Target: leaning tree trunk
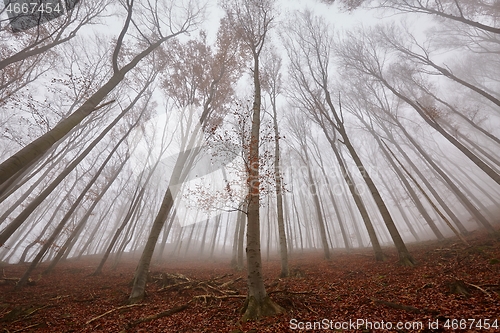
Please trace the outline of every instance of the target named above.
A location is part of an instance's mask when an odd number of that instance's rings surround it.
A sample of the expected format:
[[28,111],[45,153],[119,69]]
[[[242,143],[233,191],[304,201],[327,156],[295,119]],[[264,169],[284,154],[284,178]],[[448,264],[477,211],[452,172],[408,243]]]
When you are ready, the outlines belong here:
[[136,126],[140,119],[140,115],[135,123],[134,123],[125,134],[118,142],[98,169],[93,177],[82,191],[81,193],[56,227],[49,238],[42,247],[42,248],[19,281],[15,288],[21,288],[26,284],[31,273],[42,259],[48,250],[52,245],[72,215],[76,210],[87,194],[87,193],[100,176],[105,167],[121,144],[128,136],[132,130]]
[[67,256],[71,250],[71,247],[76,243],[75,241],[79,236],[81,232],[84,228],[88,220],[94,209],[111,186],[114,182],[128,160],[128,156],[121,164],[117,171],[116,171],[108,182],[95,199],[92,204],[87,211],[85,215],[81,218],[79,222],[71,234],[67,239],[54,258],[48,267],[44,271],[43,273],[46,274],[52,271],[57,264],[63,257],[65,255]]
[[316,143],[314,143],[317,158],[315,157],[317,163],[321,170],[323,177],[325,180],[326,185],[330,198],[330,202],[331,202],[336,215],[337,219],[341,232],[344,243],[345,249],[349,249],[351,246],[348,235],[348,232],[343,219],[340,213],[339,207],[336,201],[335,196],[332,190],[329,179],[326,173],[321,155],[318,147]]
[[369,214],[361,196],[356,187],[341,155],[334,141],[333,140],[329,140],[332,149],[335,155],[339,165],[341,172],[348,187],[354,200],[357,207],[362,217],[364,223],[375,254],[376,261],[385,261],[385,256],[382,251],[380,244],[373,225],[369,216]]
[[413,138],[406,130],[402,124],[396,119],[396,123],[401,130],[405,136],[411,143],[413,148],[416,149],[432,169],[441,176],[445,183],[455,195],[471,214],[473,216],[478,220],[481,225],[485,227],[488,232],[493,233],[494,229],[488,221],[470,201],[466,197],[460,190],[458,187],[443,170],[433,160],[427,153]]
[[352,144],[349,137],[346,132],[343,120],[339,117],[331,99],[331,96],[325,83],[323,87],[327,104],[335,120],[335,126],[334,126],[342,137],[343,143],[347,148],[372,196],[382,217],[399,254],[400,263],[407,266],[414,266],[416,262],[415,261],[407,249],[405,244],[398,230],[384,201],[372,179]]
[[[151,82],[149,82],[135,98],[130,105],[121,112],[89,145],[85,150],[62,171],[35,199],[4,229],[2,231],[0,235],[0,246],[5,242],[20,225],[22,225],[31,214],[45,199],[79,164],[94,148],[118,122],[136,103],[140,98],[142,94]],[[145,109],[142,110],[144,113]]]
[[455,224],[460,232],[464,235],[468,234],[467,230],[455,214],[450,208],[448,204],[446,204],[435,188],[425,176],[422,173],[412,160],[397,141],[389,130],[384,123],[379,124],[390,140],[390,142],[394,144],[399,153],[403,156],[405,160],[412,168],[426,186],[427,188],[433,195],[436,200]]
[[438,208],[429,197],[425,191],[423,189],[418,182],[397,158],[390,148],[386,145],[385,146],[389,151],[400,166],[405,172],[426,199],[435,211],[455,234],[465,245],[469,246],[469,245],[465,239],[454,227],[451,223],[446,217]]
[[384,178],[380,178],[382,183],[388,191],[389,194],[392,199],[395,203],[404,221],[410,232],[418,243],[419,242],[421,241],[420,237],[416,231],[414,227],[408,218],[408,217],[405,211],[405,208],[400,205],[399,203],[401,200],[396,197],[395,191],[394,187],[391,191],[391,188]]
[[[150,233],[135,272],[132,290],[128,300],[130,304],[136,303],[143,299],[146,285],[149,268],[156,244],[164,224],[171,212],[175,198],[178,192],[177,188],[183,181],[187,174],[184,170],[189,170],[194,162],[196,151],[192,149],[189,149],[179,154],[170,179],[170,183],[165,193],[159,210],[153,222]],[[198,128],[191,137],[190,141],[187,147],[192,148],[196,140],[197,132]],[[204,123],[203,115],[200,124]]]
[[443,128],[436,120],[432,118],[432,110],[426,109],[417,102],[414,102],[406,96],[399,92],[384,79],[380,77],[380,80],[384,85],[388,89],[396,96],[408,104],[423,118],[425,122],[438,132],[474,163],[493,180],[500,185],[500,175],[466,147],[463,145]]
[[403,184],[407,192],[410,196],[415,205],[420,213],[427,223],[437,238],[439,240],[443,240],[444,236],[438,228],[430,216],[420,200],[417,194],[413,189],[408,180],[400,170],[391,156],[382,143],[378,135],[364,120],[360,118],[361,121],[372,135],[379,146],[387,161],[388,161],[392,168]]
[[96,276],[101,274],[104,266],[111,252],[119,238],[122,232],[131,219],[135,212],[138,208],[142,200],[146,186],[146,184],[144,184],[140,191],[134,193],[134,197],[132,199],[131,205],[128,210],[127,213],[122,222],[115,232],[113,237],[108,245],[98,266],[92,275]]
[[[185,31],[178,31],[166,36],[162,37],[137,55],[128,63],[120,69],[113,65],[114,72],[110,79],[105,83],[75,111],[65,119],[59,122],[55,127],[26,146],[2,163],[0,165],[0,185],[7,181],[21,169],[32,162],[36,160],[51,148],[55,143],[63,138],[75,127],[93,112],[112,102],[103,103],[100,107],[99,105],[114,88],[123,81],[127,73],[136,67],[138,63],[158,48],[166,41],[184,32]],[[118,56],[123,40],[123,36],[126,32],[129,24],[132,18],[132,8],[130,7],[128,11],[128,16],[119,38],[113,54],[113,64],[118,63]]]

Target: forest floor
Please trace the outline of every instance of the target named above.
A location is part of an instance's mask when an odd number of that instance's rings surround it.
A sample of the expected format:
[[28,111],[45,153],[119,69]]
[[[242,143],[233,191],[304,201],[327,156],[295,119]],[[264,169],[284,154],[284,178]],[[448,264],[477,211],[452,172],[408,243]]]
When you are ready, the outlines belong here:
[[90,276],[99,262],[99,258],[86,258],[79,261],[69,260],[57,266],[54,272],[42,276],[43,264],[33,276],[34,283],[14,292],[10,278],[21,277],[26,265],[3,265],[4,284],[0,286],[0,332],[231,332],[235,333],[280,332],[321,332],[325,331],[366,332],[500,332],[500,237],[485,236],[475,232],[468,239],[470,247],[453,239],[408,245],[418,264],[414,269],[398,265],[396,252],[392,249],[384,249],[389,259],[385,262],[375,262],[371,250],[334,251],[330,261],[323,260],[320,252],[293,254],[290,259],[291,277],[278,279],[280,268],[278,257],[264,263],[263,268],[267,289],[272,299],[286,309],[286,313],[256,322],[239,323],[240,313],[246,291],[245,273],[232,270],[227,261],[196,260],[191,262],[175,261],[152,266],[146,297],[141,304],[126,306],[136,262],[132,260],[122,263],[114,271],[106,265],[102,276]]

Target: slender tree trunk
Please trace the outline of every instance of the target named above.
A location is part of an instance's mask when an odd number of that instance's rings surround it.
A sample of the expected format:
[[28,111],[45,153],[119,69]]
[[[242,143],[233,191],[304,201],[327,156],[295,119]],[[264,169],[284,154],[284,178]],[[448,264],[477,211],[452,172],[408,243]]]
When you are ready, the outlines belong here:
[[424,159],[432,168],[435,172],[439,174],[446,184],[450,189],[457,197],[467,209],[479,222],[483,226],[491,233],[493,233],[494,229],[484,216],[480,213],[477,209],[464,195],[456,185],[450,178],[423,149],[413,138],[406,130],[398,120],[397,125],[402,131],[406,138],[412,143],[412,147],[416,149]]
[[[381,82],[395,95],[408,104],[423,118],[425,122],[438,132],[466,156],[493,180],[500,185],[500,175],[483,161],[462,144],[439,125],[436,120],[433,119],[429,113],[430,111],[421,106],[418,102],[414,102],[391,86],[385,79],[381,78]],[[500,100],[498,105],[500,106]]]
[[[138,63],[158,48],[165,41],[185,32],[186,31],[180,30],[162,38],[151,44],[120,69],[114,66],[114,72],[111,78],[104,84],[72,114],[60,122],[52,129],[26,146],[2,163],[0,165],[0,185],[7,181],[21,169],[40,157],[58,141],[63,138],[67,134],[83,120],[93,112],[114,101],[111,101],[98,106],[118,84],[122,82],[126,74],[136,67]],[[121,34],[125,34],[131,20],[132,12],[132,6],[130,6],[128,16]],[[116,64],[121,45],[120,37],[113,54],[113,63]],[[4,243],[0,240],[0,244]]]
[[318,196],[319,195],[314,178],[313,177],[310,166],[310,160],[308,156],[307,149],[306,145],[302,145],[303,156],[303,160],[307,168],[308,181],[310,190],[310,194],[313,200],[316,211],[318,226],[324,254],[324,258],[328,260],[330,259],[330,253],[324,219],[320,202]]
[[409,220],[404,208],[399,203],[400,200],[396,197],[394,188],[389,187],[388,183],[383,179],[385,178],[381,178],[381,181],[388,191],[388,192],[392,199],[395,203],[398,208],[401,215],[406,225],[413,236],[418,243],[421,239],[410,221]]
[[326,187],[328,191],[330,198],[330,202],[331,202],[336,215],[337,219],[341,232],[344,243],[345,248],[348,249],[352,246],[351,245],[348,237],[348,233],[344,223],[344,221],[340,213],[339,207],[337,204],[334,193],[332,191],[331,185],[325,170],[322,158],[320,152],[319,154],[319,149],[316,144],[314,144],[317,154],[317,158],[315,157],[317,163],[320,168],[326,183]]
[[419,169],[397,141],[389,130],[385,125],[386,124],[381,123],[380,125],[386,134],[390,141],[395,146],[399,153],[403,156],[405,160],[412,168],[415,173],[416,173],[427,188],[433,195],[436,200],[441,206],[447,214],[452,220],[463,235],[467,235],[468,233],[467,229],[466,229],[458,218],[444,201],[440,195],[437,192],[434,185],[431,184],[429,180],[425,177]]
[[241,270],[245,267],[244,260],[244,248],[245,236],[245,232],[247,221],[247,216],[245,213],[241,213],[240,217],[239,215],[240,220],[239,225],[238,241],[237,254],[237,270]]
[[80,260],[83,255],[90,245],[95,239],[94,238],[97,233],[103,224],[102,222],[106,219],[108,215],[114,206],[114,202],[116,202],[116,201],[121,194],[122,193],[118,193],[114,199],[112,204],[110,204],[106,210],[99,219],[96,224],[88,238],[83,245],[79,251],[77,258],[77,260]]
[[213,258],[214,252],[217,242],[217,236],[219,233],[219,226],[221,222],[221,215],[219,215],[215,218],[215,222],[214,229],[211,242],[210,253],[209,257],[212,258]]
[[231,266],[236,269],[238,268],[238,249],[239,231],[241,227],[241,223],[242,219],[240,218],[240,214],[244,214],[240,211],[238,211],[237,214],[234,232],[232,249],[232,253]]
[[128,156],[121,164],[117,171],[113,175],[106,185],[101,191],[87,211],[85,215],[82,217],[70,236],[67,239],[54,258],[49,266],[44,270],[44,274],[51,272],[66,252],[67,255],[71,250],[70,244],[74,244],[74,239],[78,238],[81,232],[85,226],[90,216],[95,208],[107,191],[111,186],[114,182],[128,160]]
[[98,266],[92,275],[96,276],[102,274],[102,270],[111,252],[119,238],[122,232],[131,219],[135,212],[138,208],[142,200],[146,186],[145,183],[139,192],[137,188],[128,211],[121,224],[115,232],[113,237],[109,243]]
[[370,239],[375,255],[377,261],[385,261],[385,256],[382,251],[378,238],[364,202],[355,185],[349,172],[346,167],[345,163],[336,146],[335,147],[335,143],[330,140],[330,145],[334,153],[339,164],[340,169],[346,183],[349,189],[357,207],[361,215]]
[[425,198],[427,199],[429,203],[435,211],[445,222],[448,226],[463,243],[468,246],[469,245],[465,239],[463,237],[453,226],[445,216],[437,207],[422,188],[415,179],[397,158],[392,151],[387,145],[385,145],[386,147],[400,166],[417,187]]
[[360,158],[352,144],[344,126],[343,120],[339,117],[331,99],[330,93],[326,88],[326,83],[323,87],[325,95],[326,101],[335,120],[335,126],[343,140],[343,143],[346,147],[354,161],[374,200],[387,228],[399,254],[400,263],[406,266],[411,266],[415,265],[415,261],[407,249],[405,244],[400,235],[389,211],[384,201],[372,179],[362,162]]
[[96,173],[86,186],[56,227],[52,234],[46,242],[27,270],[21,278],[15,288],[21,288],[26,284],[31,273],[36,267],[48,250],[52,245],[74,212],[79,206],[90,189],[97,180],[108,163],[120,145],[128,136],[132,130],[138,123],[141,117],[139,116],[135,124],[131,126],[125,134],[118,142],[96,172]]
[[[140,98],[142,94],[151,82],[150,82],[145,85],[142,91],[138,94],[131,104],[118,115],[100,134],[77,158],[55,178],[25,209],[0,233],[0,247],[12,234],[31,214],[45,199],[76,167],[93,149],[116,124],[136,103]],[[144,112],[145,108],[141,111]]]
[[444,236],[443,235],[434,222],[423,205],[418,196],[404,175],[395,163],[393,159],[382,143],[382,142],[376,133],[365,123],[366,127],[372,135],[378,144],[386,159],[390,164],[392,168],[403,184],[407,192],[410,196],[415,205],[420,213],[431,229],[438,240],[443,240]]
[[281,270],[280,277],[285,277],[289,275],[288,260],[288,254],[287,243],[284,224],[283,202],[282,187],[282,181],[280,155],[280,136],[278,128],[277,113],[275,95],[271,96],[272,101],[273,115],[274,141],[275,145],[274,156],[275,154],[274,165],[274,174],[276,190],[276,200],[277,218],[279,238],[281,265]]

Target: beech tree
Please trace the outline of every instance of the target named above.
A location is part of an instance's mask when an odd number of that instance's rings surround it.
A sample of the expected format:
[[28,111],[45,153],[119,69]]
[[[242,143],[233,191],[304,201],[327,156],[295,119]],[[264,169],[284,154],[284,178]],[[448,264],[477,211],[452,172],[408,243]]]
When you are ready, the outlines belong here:
[[[324,21],[314,17],[310,11],[295,17],[302,24],[298,26],[294,23],[295,28],[290,27],[291,33],[287,39],[287,50],[292,62],[291,69],[292,77],[296,84],[296,90],[301,94],[299,103],[305,106],[310,115],[321,127],[335,154],[338,154],[336,134],[342,138],[342,143],[347,149],[371,194],[399,253],[400,261],[403,265],[413,266],[415,262],[408,250],[377,187],[362,162],[347,133],[341,107],[337,111],[331,98],[329,77],[330,73],[329,67],[332,55],[333,42],[327,26]],[[370,221],[358,195],[353,188],[351,191],[363,216],[378,260],[382,260],[383,256]],[[339,154],[339,164],[343,165]],[[351,181],[346,179],[349,185]],[[344,175],[348,172],[343,170]]]
[[260,239],[260,215],[259,211],[260,201],[259,151],[262,95],[260,65],[260,56],[273,23],[274,18],[273,3],[267,0],[243,0],[235,2],[226,2],[224,5],[229,21],[235,29],[253,60],[252,73],[254,93],[252,112],[252,121],[251,136],[248,154],[248,175],[247,184],[248,188],[247,229],[247,247],[248,295],[242,310],[243,316],[242,320],[255,319],[265,316],[274,315],[283,311],[281,307],[272,301],[267,294],[264,284],[262,273],[262,265]]
[[[185,50],[181,44],[175,46],[176,53],[169,55],[175,58],[172,68],[172,84],[168,78],[164,86],[173,97],[177,105],[182,109],[193,109],[187,114],[188,122],[191,126],[183,133],[181,150],[177,157],[169,181],[169,185],[165,191],[158,211],[150,229],[149,235],[134,276],[134,281],[129,301],[131,303],[136,303],[144,297],[148,271],[152,256],[161,231],[174,206],[174,202],[184,181],[190,176],[191,169],[195,163],[197,156],[202,149],[200,142],[206,135],[210,135],[217,127],[224,114],[226,104],[231,100],[233,90],[232,85],[235,73],[239,72],[239,47],[234,38],[227,20],[222,20],[220,29],[217,36],[217,49],[213,50],[205,44],[205,35],[201,34],[201,40],[188,42]],[[200,116],[196,120],[194,110],[201,110]]]
[[277,103],[277,98],[281,92],[282,88],[281,77],[281,58],[274,52],[270,52],[267,60],[264,64],[263,72],[264,72],[263,88],[268,93],[273,113],[274,145],[275,143],[274,158],[274,172],[275,184],[276,202],[277,218],[279,237],[280,254],[281,260],[281,272],[280,277],[287,277],[289,272],[288,265],[288,259],[287,238],[285,232],[285,227],[283,203],[283,186],[280,157],[281,153],[280,148],[280,132],[278,126]]
[[[113,72],[110,78],[77,109],[69,116],[46,133],[23,148],[0,164],[0,185],[16,174],[19,170],[40,158],[54,144],[61,139],[83,120],[93,112],[112,102],[102,102],[108,95],[124,78],[132,70],[145,58],[160,47],[166,41],[188,32],[198,24],[202,10],[192,2],[180,10],[173,10],[179,7],[172,3],[162,3],[162,8],[176,16],[169,17],[165,28],[159,20],[149,27],[150,33],[139,31],[139,35],[152,34],[149,38],[145,36],[145,41],[148,46],[135,55],[129,56],[124,55],[123,45],[128,31],[131,24],[134,11],[134,0],[128,0],[125,5],[127,16],[122,29],[117,39],[112,57],[112,64]],[[152,8],[144,15],[156,15],[157,7]],[[129,58],[124,61],[122,56]]]

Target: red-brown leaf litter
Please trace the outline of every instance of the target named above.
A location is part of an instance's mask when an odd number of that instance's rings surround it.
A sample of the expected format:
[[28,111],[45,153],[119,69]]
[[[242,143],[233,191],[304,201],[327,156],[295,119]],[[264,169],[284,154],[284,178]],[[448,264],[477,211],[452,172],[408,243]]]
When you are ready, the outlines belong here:
[[234,333],[283,332],[500,332],[500,238],[474,232],[468,239],[470,247],[453,238],[442,242],[432,241],[408,246],[419,264],[413,268],[399,266],[396,253],[392,248],[384,249],[389,259],[385,262],[375,262],[371,249],[358,249],[350,251],[334,251],[330,261],[323,260],[321,252],[293,253],[290,260],[291,277],[279,279],[280,265],[277,256],[264,263],[265,284],[272,299],[286,309],[286,313],[256,322],[239,323],[240,313],[246,291],[245,271],[238,272],[231,268],[228,259],[179,261],[169,260],[152,265],[146,298],[140,304],[126,305],[137,260],[130,257],[113,271],[108,265],[100,276],[91,276],[99,262],[99,258],[87,257],[77,261],[71,259],[58,265],[51,274],[41,275],[46,264],[41,265],[33,275],[31,284],[19,290],[14,290],[15,278],[20,278],[27,266],[23,265],[3,265],[3,282],[0,286],[0,332],[230,332]]

